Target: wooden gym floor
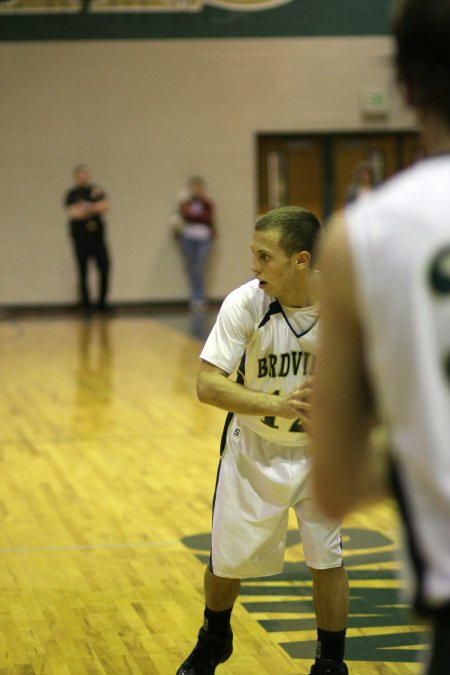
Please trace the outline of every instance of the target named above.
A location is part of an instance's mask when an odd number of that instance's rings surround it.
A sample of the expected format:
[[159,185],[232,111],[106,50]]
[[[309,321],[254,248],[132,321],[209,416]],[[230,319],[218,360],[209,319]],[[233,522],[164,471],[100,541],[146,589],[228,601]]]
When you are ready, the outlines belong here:
[[[202,337],[215,317],[159,316],[84,321],[73,318],[3,320],[0,324],[0,675],[126,674],[173,675],[193,645],[203,611],[202,577],[209,544],[210,509],[224,413],[196,402],[194,383]],[[396,515],[388,502],[346,521],[344,531],[345,558],[351,584],[351,612],[346,653],[351,675],[413,675],[418,673],[428,634],[411,617],[399,598]],[[223,675],[284,675],[308,672],[316,647],[310,582],[292,520],[283,576],[245,583],[234,612],[235,654],[217,672]]]

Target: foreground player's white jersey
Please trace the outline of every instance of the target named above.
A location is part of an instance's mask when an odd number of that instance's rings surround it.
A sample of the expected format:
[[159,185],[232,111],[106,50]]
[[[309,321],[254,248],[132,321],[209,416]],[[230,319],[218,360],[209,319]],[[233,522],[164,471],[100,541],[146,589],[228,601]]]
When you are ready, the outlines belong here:
[[[223,303],[215,325],[199,357],[230,374],[239,366],[238,379],[247,387],[253,390],[282,395],[298,387],[312,371],[317,338],[318,305],[305,308],[286,308],[281,306],[275,298],[270,298],[259,286],[256,279],[230,293]],[[241,423],[264,438],[283,445],[293,446],[306,445],[309,439],[298,420],[289,420],[279,417],[259,417],[240,414],[236,416]]]
[[347,229],[355,273],[356,293],[365,331],[368,363],[373,377],[380,411],[390,426],[394,456],[397,461],[398,487],[402,491],[417,577],[417,603],[434,604],[450,599],[450,155],[426,160],[390,181],[383,187],[346,210]]

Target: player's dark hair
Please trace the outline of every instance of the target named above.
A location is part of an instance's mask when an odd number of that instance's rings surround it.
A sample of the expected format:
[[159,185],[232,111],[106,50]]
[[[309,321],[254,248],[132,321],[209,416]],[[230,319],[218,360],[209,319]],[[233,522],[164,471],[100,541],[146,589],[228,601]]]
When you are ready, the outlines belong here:
[[394,34],[397,46],[396,60],[397,79],[406,86],[413,106],[421,109],[435,112],[449,125],[450,121],[450,0],[403,0],[394,19]]
[[295,206],[287,206],[272,210],[258,219],[255,226],[255,230],[259,231],[272,230],[274,229],[280,231],[280,237],[279,242],[288,257],[300,251],[307,251],[310,253],[312,262],[314,260],[317,241],[322,228],[319,220],[313,213],[306,209]]

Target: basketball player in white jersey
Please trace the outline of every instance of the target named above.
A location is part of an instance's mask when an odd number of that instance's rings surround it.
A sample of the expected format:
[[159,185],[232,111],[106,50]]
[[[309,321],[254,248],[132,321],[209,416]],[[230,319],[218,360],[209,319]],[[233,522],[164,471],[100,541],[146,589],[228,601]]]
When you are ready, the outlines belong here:
[[317,302],[318,273],[315,268],[314,249],[321,227],[316,217],[307,210],[296,207],[284,207],[270,212],[257,221],[252,242],[254,280],[233,291],[224,301],[215,325],[202,351],[197,390],[201,401],[229,411],[222,439],[221,456],[214,498],[210,564],[204,573],[205,601],[204,624],[199,633],[197,645],[177,671],[177,675],[211,675],[217,665],[227,660],[232,652],[231,612],[243,579],[274,575],[282,572],[289,508],[293,508],[297,517],[306,562],[312,572],[314,609],[317,617],[318,637],[317,658],[310,671],[315,675],[345,675],[349,672],[343,660],[348,609],[348,583],[342,560],[339,522],[326,520],[312,498],[309,484],[310,462],[309,437],[300,420],[307,424],[309,403],[304,400],[315,358],[319,310]]
[[369,438],[375,418],[385,420],[390,431],[389,448],[392,461],[391,485],[400,503],[414,582],[412,590],[416,610],[430,617],[433,639],[426,674],[431,675],[450,675],[450,0],[405,0],[394,22],[397,74],[407,100],[418,114],[429,156],[334,218],[323,241],[321,254],[323,278],[320,346],[315,377],[312,409],[314,482],[321,503],[331,517],[341,517],[364,501],[380,496],[388,483]]

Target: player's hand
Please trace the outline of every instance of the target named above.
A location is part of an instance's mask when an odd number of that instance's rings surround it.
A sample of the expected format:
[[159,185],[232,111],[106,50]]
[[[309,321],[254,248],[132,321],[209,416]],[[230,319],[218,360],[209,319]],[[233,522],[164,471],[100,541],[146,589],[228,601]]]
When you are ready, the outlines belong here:
[[286,403],[301,423],[305,432],[310,434],[311,428],[311,402],[313,381],[313,377],[309,376],[301,385],[286,396]]

